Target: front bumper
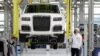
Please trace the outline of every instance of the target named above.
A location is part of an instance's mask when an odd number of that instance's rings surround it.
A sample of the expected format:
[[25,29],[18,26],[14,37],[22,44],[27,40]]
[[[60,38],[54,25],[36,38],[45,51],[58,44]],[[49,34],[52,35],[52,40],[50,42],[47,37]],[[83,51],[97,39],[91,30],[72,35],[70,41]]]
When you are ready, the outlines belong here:
[[63,31],[56,32],[50,31],[38,31],[28,32],[20,31],[21,34],[25,34],[34,35],[50,35],[59,34],[63,34],[64,33],[64,29]]

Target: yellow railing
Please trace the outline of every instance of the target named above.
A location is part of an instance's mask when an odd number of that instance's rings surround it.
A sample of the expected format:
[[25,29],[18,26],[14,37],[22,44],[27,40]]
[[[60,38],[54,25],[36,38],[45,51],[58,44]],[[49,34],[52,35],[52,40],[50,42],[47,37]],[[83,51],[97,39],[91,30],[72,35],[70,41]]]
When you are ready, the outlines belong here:
[[13,0],[13,29],[12,33],[13,37],[19,38],[19,14],[20,16],[19,12],[19,8],[20,4],[24,1],[22,0]]
[[71,36],[72,30],[72,3],[71,5],[72,1],[73,0],[64,0],[66,7],[66,36],[69,38]]
[[19,36],[19,23],[18,25],[19,21],[19,4],[20,0],[13,0],[13,34],[12,32],[13,36],[14,37],[18,38]]

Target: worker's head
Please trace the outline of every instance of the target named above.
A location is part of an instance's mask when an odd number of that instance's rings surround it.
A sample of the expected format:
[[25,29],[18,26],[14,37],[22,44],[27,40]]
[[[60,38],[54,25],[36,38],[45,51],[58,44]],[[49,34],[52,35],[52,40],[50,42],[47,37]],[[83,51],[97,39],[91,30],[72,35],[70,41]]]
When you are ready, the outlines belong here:
[[74,30],[74,34],[79,33],[80,32],[79,28],[75,28]]

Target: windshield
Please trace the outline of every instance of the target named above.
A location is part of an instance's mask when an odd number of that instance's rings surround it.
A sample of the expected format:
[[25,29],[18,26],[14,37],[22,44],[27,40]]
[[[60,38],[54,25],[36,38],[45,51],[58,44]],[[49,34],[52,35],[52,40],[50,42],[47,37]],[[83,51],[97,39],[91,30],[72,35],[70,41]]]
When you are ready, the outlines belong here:
[[25,13],[59,13],[59,10],[57,5],[44,4],[34,4],[32,5],[27,5],[26,10],[25,8]]

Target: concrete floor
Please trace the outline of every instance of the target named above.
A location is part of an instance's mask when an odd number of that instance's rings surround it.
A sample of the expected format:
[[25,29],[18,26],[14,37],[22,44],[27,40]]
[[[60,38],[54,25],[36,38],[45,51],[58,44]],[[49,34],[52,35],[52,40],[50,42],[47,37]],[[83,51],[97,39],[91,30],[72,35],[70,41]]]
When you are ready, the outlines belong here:
[[35,50],[28,49],[24,49],[23,53],[22,53],[17,56],[71,56],[70,53],[70,51],[66,49],[56,49],[58,50],[50,49],[49,51],[46,49],[33,49]]
[[48,45],[47,48],[43,49],[38,48],[36,49],[32,49],[24,48],[23,52],[17,56],[71,56],[70,50],[70,46],[66,40],[65,39],[66,47],[65,49],[59,49],[59,48],[55,50],[56,49],[52,49],[48,48]]

